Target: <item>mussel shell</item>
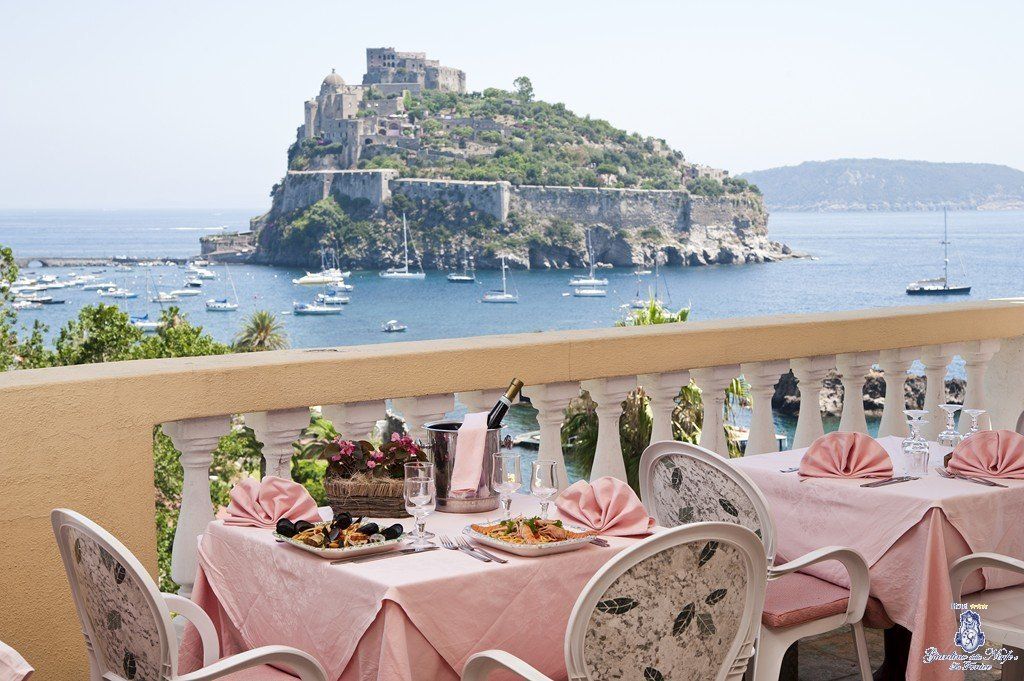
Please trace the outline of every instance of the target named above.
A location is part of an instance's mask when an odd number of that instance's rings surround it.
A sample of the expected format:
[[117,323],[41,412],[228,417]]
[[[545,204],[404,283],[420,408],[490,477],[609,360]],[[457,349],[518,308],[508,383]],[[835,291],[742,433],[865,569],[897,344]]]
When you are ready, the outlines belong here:
[[277,533],[285,537],[292,537],[297,533],[296,526],[288,518],[281,518],[276,525],[276,529]]
[[381,533],[385,538],[387,540],[395,539],[401,536],[404,532],[403,524],[397,523],[381,531]]
[[314,524],[308,521],[303,520],[299,520],[294,522],[294,528],[297,534],[313,528]]
[[352,516],[347,511],[335,516],[332,522],[332,527],[341,530],[347,529],[353,522]]
[[327,539],[329,542],[333,542],[337,540],[340,535],[342,530],[336,527],[332,527],[327,535]]
[[371,522],[359,526],[358,532],[367,536],[373,535],[378,533],[380,529],[376,523]]
[[370,543],[382,542],[387,539],[381,534],[377,533],[370,536],[369,539]]

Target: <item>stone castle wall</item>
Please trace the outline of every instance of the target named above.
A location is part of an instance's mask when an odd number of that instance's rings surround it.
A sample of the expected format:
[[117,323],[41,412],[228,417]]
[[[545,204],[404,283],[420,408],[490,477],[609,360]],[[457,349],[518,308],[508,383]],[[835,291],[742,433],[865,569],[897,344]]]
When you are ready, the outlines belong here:
[[541,218],[558,219],[589,225],[599,224],[614,230],[630,230],[655,227],[676,232],[687,231],[689,195],[680,191],[656,190],[606,189],[576,187],[521,186],[512,188],[510,210],[534,215]]
[[405,196],[413,200],[438,201],[449,203],[467,203],[475,209],[490,215],[503,222],[508,218],[511,185],[507,182],[490,182],[437,180],[414,178],[391,179],[390,186],[392,194]]

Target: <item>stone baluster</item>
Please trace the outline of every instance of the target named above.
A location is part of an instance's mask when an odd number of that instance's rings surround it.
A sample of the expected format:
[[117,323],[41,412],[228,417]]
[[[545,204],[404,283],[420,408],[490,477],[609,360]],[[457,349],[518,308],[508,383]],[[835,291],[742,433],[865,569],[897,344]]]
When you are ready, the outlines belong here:
[[841,380],[844,391],[844,396],[840,422],[838,430],[845,432],[852,432],[867,433],[867,422],[863,404],[864,400],[864,389],[867,374],[870,370],[877,356],[877,352],[861,352],[859,353],[844,353],[836,356],[836,366],[841,375]]
[[906,408],[905,387],[908,371],[914,359],[921,355],[921,348],[884,349],[879,355],[879,365],[882,370],[885,383],[885,399],[878,433],[879,437],[891,436],[906,437],[909,432],[906,418],[903,412]]
[[702,393],[703,419],[700,442],[701,446],[724,457],[729,457],[728,443],[724,430],[724,407],[726,399],[725,389],[739,373],[739,365],[710,367],[691,370],[690,374]]
[[568,479],[561,442],[561,430],[564,420],[564,413],[571,400],[580,395],[580,385],[575,382],[563,382],[559,383],[525,387],[523,391],[530,399],[531,403],[538,411],[537,418],[540,430],[540,444],[537,460],[555,461],[558,472],[558,487],[560,492],[568,486]]
[[834,366],[834,356],[819,356],[793,359],[790,364],[797,380],[800,396],[800,407],[793,445],[795,449],[809,446],[814,440],[825,433],[821,414],[820,399],[823,386],[822,382],[830,369]]
[[253,430],[256,440],[262,444],[262,452],[265,463],[265,476],[274,476],[291,480],[291,459],[294,453],[292,445],[310,423],[310,411],[308,407],[299,408],[246,413],[244,416],[245,424]]
[[[1000,341],[995,339],[965,343],[960,354],[965,362],[966,383],[963,408],[982,409],[988,410],[988,402],[985,386],[987,369],[990,362],[1000,347]],[[960,432],[967,432],[971,425],[971,419],[961,414],[958,426]],[[979,427],[984,430],[991,428],[991,419],[987,412],[979,418]]]
[[677,405],[676,400],[682,388],[690,383],[690,372],[684,371],[640,375],[636,378],[649,399],[652,413],[652,427],[649,443],[674,440],[672,415]]
[[587,390],[597,406],[596,410],[598,417],[598,437],[591,475],[591,480],[606,476],[612,476],[626,481],[626,471],[621,446],[619,425],[622,412],[622,404],[629,392],[636,388],[636,376],[584,380],[581,385]]
[[775,391],[775,386],[789,369],[788,361],[745,363],[740,365],[740,370],[751,389],[752,405],[751,425],[745,450],[745,455],[753,455],[779,451],[779,445],[776,434],[773,416],[772,401]]
[[413,440],[425,445],[429,444],[424,424],[441,419],[454,408],[454,396],[449,393],[403,398],[393,400],[394,405],[404,418],[407,430]]
[[946,402],[945,377],[951,360],[960,350],[960,344],[944,344],[925,347],[920,359],[925,367],[926,387],[924,409],[929,412],[923,429],[923,435],[929,440],[935,440],[939,433],[945,428],[946,414],[937,406]]
[[209,471],[213,452],[222,437],[230,432],[230,418],[226,415],[214,417],[206,417],[173,422],[163,424],[163,432],[170,437],[174,447],[178,450],[184,473],[180,509],[172,547],[171,577],[179,586],[178,593],[186,598],[190,597],[196,577],[197,567],[197,540],[214,518],[213,505],[210,493]]
[[991,428],[1014,430],[1024,408],[1024,335],[1001,340],[999,350],[988,364],[984,380],[985,394],[993,396],[988,406]]
[[323,416],[332,423],[336,431],[345,439],[356,440],[365,439],[371,435],[378,421],[386,418],[386,408],[384,400],[373,400],[331,405],[323,405],[322,410]]

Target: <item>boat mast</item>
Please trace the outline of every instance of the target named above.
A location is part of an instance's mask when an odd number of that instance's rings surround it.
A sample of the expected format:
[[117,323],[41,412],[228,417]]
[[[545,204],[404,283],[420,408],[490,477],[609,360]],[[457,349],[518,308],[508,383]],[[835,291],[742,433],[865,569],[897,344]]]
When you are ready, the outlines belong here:
[[506,270],[505,257],[503,256],[501,257],[502,267],[502,288],[503,294],[507,295],[506,274]]
[[944,214],[944,235],[943,239],[944,253],[944,288],[949,288],[949,283],[948,264],[949,266],[948,249],[949,242],[948,235],[948,231],[947,210],[944,206],[943,216]]
[[403,211],[403,230],[404,248],[405,270],[407,272],[409,272],[409,263],[408,240],[406,215]]
[[238,305],[238,298],[236,289],[227,262],[225,262],[225,269],[231,288],[235,304]]

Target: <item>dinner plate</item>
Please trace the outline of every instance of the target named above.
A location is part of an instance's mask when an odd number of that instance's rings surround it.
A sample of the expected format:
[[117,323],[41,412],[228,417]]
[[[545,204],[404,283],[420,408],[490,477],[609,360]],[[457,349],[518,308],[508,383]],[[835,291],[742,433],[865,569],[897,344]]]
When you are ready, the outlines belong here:
[[369,543],[363,545],[340,548],[319,548],[308,545],[294,539],[281,535],[275,531],[272,535],[277,539],[295,547],[326,559],[339,559],[364,555],[368,555],[390,551],[402,545],[405,534],[395,539]]
[[[518,556],[533,557],[558,554],[578,550],[589,544],[596,535],[592,535],[542,544],[513,544],[489,537],[473,529],[471,525],[467,525],[463,530],[463,534],[475,541],[489,548],[495,548]],[[563,523],[564,528],[573,532],[584,532],[591,531],[587,528]],[[479,524],[490,524],[488,523],[475,523]]]

